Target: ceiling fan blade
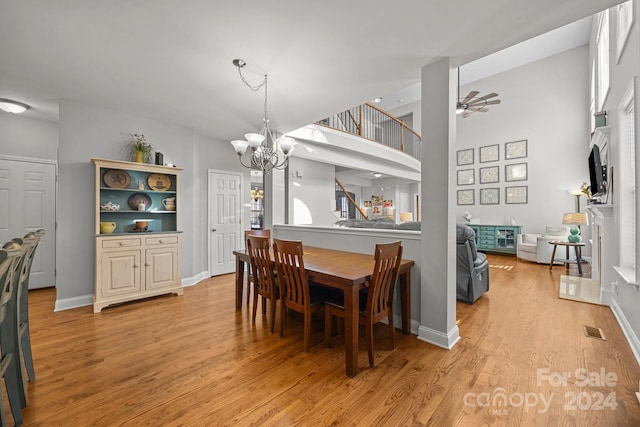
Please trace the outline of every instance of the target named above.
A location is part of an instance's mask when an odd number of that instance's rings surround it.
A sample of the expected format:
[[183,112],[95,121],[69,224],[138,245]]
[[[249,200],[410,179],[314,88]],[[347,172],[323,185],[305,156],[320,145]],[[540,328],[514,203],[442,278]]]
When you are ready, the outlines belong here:
[[470,116],[470,113],[469,113],[465,111],[462,115],[461,114],[462,118],[466,118]]
[[479,92],[477,91],[471,91],[461,102],[462,104],[466,104],[477,95],[478,95]]
[[496,93],[491,93],[489,94],[488,94],[479,98],[479,99],[483,99],[485,100],[498,96],[498,94]]
[[485,112],[489,111],[489,108],[488,108],[484,107],[486,108],[481,108],[475,111],[481,112]]
[[484,105],[493,105],[500,104],[501,102],[501,100],[491,100],[493,101],[489,101]]

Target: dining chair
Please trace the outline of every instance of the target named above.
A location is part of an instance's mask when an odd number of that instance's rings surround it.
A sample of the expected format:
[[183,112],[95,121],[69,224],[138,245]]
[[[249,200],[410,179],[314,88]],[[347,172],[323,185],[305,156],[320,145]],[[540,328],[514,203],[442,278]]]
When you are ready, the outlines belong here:
[[19,376],[25,390],[24,394],[25,398],[24,404],[26,407],[26,382],[24,376],[24,370],[26,370],[29,382],[35,381],[35,372],[31,347],[28,308],[28,299],[29,281],[32,265],[36,251],[41,239],[47,233],[43,228],[36,231],[28,233],[22,238],[12,239],[20,244],[30,243],[21,269],[17,291],[17,300],[16,311],[18,339],[19,359]]
[[[402,257],[402,250],[401,241],[383,244],[376,244],[374,255],[375,262],[368,292],[360,292],[359,311],[359,322],[365,325],[369,362],[370,367],[374,368],[373,345],[373,325],[386,317],[387,318],[392,350],[395,346],[395,330],[393,318],[393,297],[395,284],[398,278],[400,264]],[[344,300],[343,295],[337,295],[337,298],[328,299],[325,303],[325,346],[330,347],[331,343],[333,315],[344,320]]]
[[261,295],[263,304],[263,315],[265,314],[266,300],[271,300],[270,307],[270,313],[271,323],[270,328],[271,332],[275,332],[276,303],[279,298],[279,294],[270,253],[270,243],[269,238],[249,234],[247,237],[247,250],[249,254],[251,270],[253,277],[254,288],[253,299],[252,322],[255,323],[258,299]]
[[[0,374],[4,379],[10,407],[15,426],[21,425],[23,421],[21,409],[23,400],[22,396],[23,390],[18,374],[18,353],[16,327],[15,308],[17,279],[26,251],[26,247],[12,241],[6,243],[0,251],[0,287],[1,291],[0,304]],[[4,405],[0,405],[0,422],[2,426],[6,425],[4,410]]]
[[281,294],[280,317],[280,336],[284,336],[285,309],[291,309],[304,315],[304,351],[308,353],[310,336],[312,313],[322,310],[324,302],[331,290],[325,290],[318,285],[314,286],[310,285],[305,269],[303,255],[304,251],[302,241],[294,241],[274,239],[274,256]]
[[[252,235],[266,237],[271,239],[271,229],[252,229],[250,230],[245,230],[244,235],[245,245],[248,235]],[[252,283],[253,278],[251,272],[250,266],[249,264],[247,275],[247,306],[250,302],[251,289]]]

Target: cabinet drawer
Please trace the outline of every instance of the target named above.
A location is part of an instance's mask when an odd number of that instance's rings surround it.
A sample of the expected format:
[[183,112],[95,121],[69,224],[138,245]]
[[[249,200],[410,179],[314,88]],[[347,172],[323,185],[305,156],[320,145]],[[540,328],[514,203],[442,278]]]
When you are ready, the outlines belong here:
[[160,236],[156,237],[148,237],[145,241],[146,245],[155,245],[174,244],[178,243],[178,236]]
[[134,239],[124,239],[102,240],[102,248],[116,248],[131,247],[142,246],[142,241],[139,237]]

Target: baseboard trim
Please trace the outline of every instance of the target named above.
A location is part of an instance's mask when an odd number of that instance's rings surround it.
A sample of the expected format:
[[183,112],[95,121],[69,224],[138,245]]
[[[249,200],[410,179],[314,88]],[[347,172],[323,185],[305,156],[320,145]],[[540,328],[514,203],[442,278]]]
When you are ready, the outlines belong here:
[[419,326],[418,331],[418,339],[428,342],[439,347],[451,350],[460,339],[458,326],[454,324],[454,327],[446,334],[423,326]]
[[93,304],[93,300],[94,294],[89,294],[91,295],[87,295],[70,298],[60,299],[56,299],[54,310],[54,312],[67,310],[81,307],[88,306]]
[[207,279],[211,277],[208,271],[204,271],[202,272],[197,274],[191,277],[187,278],[182,278],[181,285],[183,287],[187,287],[192,286],[198,283],[203,280]]
[[630,324],[627,320],[622,310],[614,297],[611,302],[610,307],[630,346],[636,360],[640,366],[640,341],[634,331]]

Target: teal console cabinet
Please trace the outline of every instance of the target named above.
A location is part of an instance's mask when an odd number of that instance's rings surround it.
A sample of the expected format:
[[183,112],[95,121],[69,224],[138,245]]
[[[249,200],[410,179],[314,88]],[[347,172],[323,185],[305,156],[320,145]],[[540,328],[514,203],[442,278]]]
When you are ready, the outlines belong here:
[[469,226],[475,231],[476,237],[476,246],[479,251],[488,252],[492,252],[516,255],[517,235],[521,233],[521,226],[491,225],[478,225],[474,224]]

